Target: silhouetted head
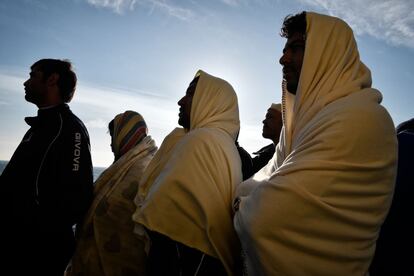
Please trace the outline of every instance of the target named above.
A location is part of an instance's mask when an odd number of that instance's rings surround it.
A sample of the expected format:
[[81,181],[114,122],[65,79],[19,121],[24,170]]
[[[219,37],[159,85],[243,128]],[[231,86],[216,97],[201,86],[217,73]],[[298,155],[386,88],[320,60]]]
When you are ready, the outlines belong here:
[[[40,106],[45,106],[64,102],[67,103],[71,101],[75,91],[77,79],[76,74],[73,72],[71,63],[67,60],[49,59],[42,59],[32,64],[31,69],[30,78],[24,83],[26,94],[26,100]],[[56,95],[52,94],[56,92]]]
[[302,13],[294,15],[290,15],[285,18],[281,30],[281,36],[287,38],[287,41],[283,50],[283,54],[279,61],[279,62],[283,67],[283,77],[286,82],[287,88],[288,91],[293,94],[296,94],[297,89],[299,82],[304,55],[306,39],[306,13],[302,11]]
[[143,117],[138,113],[134,111],[126,111],[123,113],[121,113],[115,116],[115,118],[109,122],[108,127],[109,132],[111,136],[111,147],[113,154],[114,152],[115,161],[117,160],[137,145],[147,136],[148,130],[146,123]]
[[262,122],[263,123],[262,136],[267,139],[271,139],[276,145],[279,141],[280,133],[283,126],[283,123],[281,111],[281,105],[279,104],[272,104],[272,105],[267,111],[265,118]]
[[185,128],[186,129],[190,129],[190,123],[191,119],[190,116],[191,112],[192,100],[196,90],[197,83],[199,79],[197,75],[191,82],[188,87],[186,91],[186,93],[178,102],[179,107],[180,105],[179,113],[179,117],[178,124]]
[[110,148],[111,146],[111,150],[114,154],[113,135],[114,137],[114,119],[113,119],[109,122],[108,126],[108,130],[111,137],[111,141]]

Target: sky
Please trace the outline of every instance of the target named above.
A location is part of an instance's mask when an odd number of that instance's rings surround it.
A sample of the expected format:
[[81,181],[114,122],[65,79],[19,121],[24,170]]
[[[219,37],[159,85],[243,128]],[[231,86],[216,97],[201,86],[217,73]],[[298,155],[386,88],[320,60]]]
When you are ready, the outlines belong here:
[[343,19],[353,28],[362,60],[372,71],[373,86],[383,94],[383,104],[388,110],[396,125],[414,117],[414,91],[412,84],[414,77],[414,0],[290,0],[211,0],[207,1],[181,0],[1,0],[0,8],[0,160],[9,160],[28,128],[23,117],[36,115],[37,107],[25,101],[23,82],[28,78],[31,64],[42,58],[70,59],[78,76],[78,84],[74,98],[70,104],[72,110],[86,125],[90,134],[92,155],[94,166],[109,166],[113,161],[107,124],[115,115],[128,110],[135,110],[143,115],[149,128],[149,133],[159,146],[167,134],[178,125],[178,101],[184,94],[189,83],[198,69],[226,80],[233,86],[238,96],[241,126],[239,139],[241,146],[251,153],[271,142],[261,137],[262,121],[271,102],[280,102],[282,74],[279,61],[285,41],[279,34],[284,17],[305,10],[337,16]]

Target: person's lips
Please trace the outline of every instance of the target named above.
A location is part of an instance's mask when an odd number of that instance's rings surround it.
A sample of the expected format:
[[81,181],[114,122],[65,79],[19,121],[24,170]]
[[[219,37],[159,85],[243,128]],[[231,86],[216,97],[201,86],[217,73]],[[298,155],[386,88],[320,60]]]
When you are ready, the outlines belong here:
[[282,73],[283,71],[283,78],[285,79],[289,78],[292,72],[293,71],[289,68],[285,68],[287,67],[283,68]]
[[283,70],[283,77],[285,80],[288,76],[288,72],[285,70]]

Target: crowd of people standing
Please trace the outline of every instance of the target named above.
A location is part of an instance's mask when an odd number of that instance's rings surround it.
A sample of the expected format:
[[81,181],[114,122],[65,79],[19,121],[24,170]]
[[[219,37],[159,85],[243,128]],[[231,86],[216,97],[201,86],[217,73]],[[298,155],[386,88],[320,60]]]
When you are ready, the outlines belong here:
[[158,148],[142,115],[129,110],[115,116],[108,126],[114,158],[113,164],[93,183],[89,135],[81,120],[72,113],[68,104],[74,95],[77,79],[68,60],[42,59],[32,65],[29,79],[24,83],[26,100],[39,108],[37,117],[26,118],[29,128],[0,178],[5,198],[4,202],[11,215],[6,221],[8,242],[7,267],[17,275],[29,273],[36,275],[348,275],[410,275],[410,257],[403,254],[412,232],[406,223],[409,213],[408,198],[412,193],[413,174],[410,168],[414,154],[414,125],[412,120],[399,126],[396,133],[391,117],[381,104],[382,94],[371,86],[371,72],[361,60],[352,30],[342,19],[308,11],[285,18],[280,34],[287,40],[279,63],[283,66],[282,104],[271,104],[263,121],[263,137],[273,142],[251,155],[238,144],[240,125],[237,93],[227,81],[199,70],[191,80],[184,96],[178,101],[179,109],[178,127],[169,133]]

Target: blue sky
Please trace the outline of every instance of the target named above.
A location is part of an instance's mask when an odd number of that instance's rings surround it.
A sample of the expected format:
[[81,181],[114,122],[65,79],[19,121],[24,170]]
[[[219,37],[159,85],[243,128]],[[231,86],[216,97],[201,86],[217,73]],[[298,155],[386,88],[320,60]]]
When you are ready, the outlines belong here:
[[261,137],[262,119],[271,103],[280,101],[281,67],[278,62],[285,40],[278,35],[283,18],[287,15],[307,10],[339,16],[352,26],[356,35],[362,59],[372,71],[373,86],[381,91],[384,97],[383,104],[389,111],[396,124],[413,117],[414,90],[412,86],[414,73],[414,0],[349,0],[294,0],[290,1],[272,0],[212,0],[208,1],[138,0],[2,0],[0,4],[0,136],[0,160],[6,160],[10,158],[28,127],[22,118],[35,115],[38,108],[24,100],[23,82],[27,79],[31,64],[42,58],[68,58],[73,62],[78,78],[78,88],[70,107],[87,125],[91,138],[92,155],[95,166],[108,166],[113,160],[106,125],[115,115],[128,109],[140,112],[147,121],[150,133],[159,145],[165,136],[177,125],[178,113],[177,101],[182,97],[195,72],[200,69],[225,79],[232,84],[238,94],[241,123],[240,142],[250,153],[271,142]]

